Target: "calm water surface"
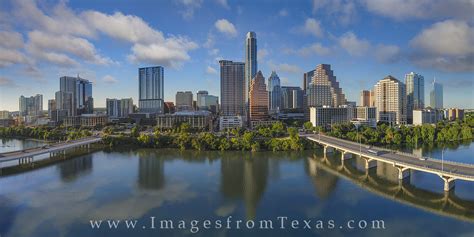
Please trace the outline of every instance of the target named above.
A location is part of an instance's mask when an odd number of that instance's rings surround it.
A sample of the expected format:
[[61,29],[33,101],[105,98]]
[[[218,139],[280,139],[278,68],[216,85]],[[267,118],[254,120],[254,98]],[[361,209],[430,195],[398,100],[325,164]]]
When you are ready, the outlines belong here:
[[[43,168],[19,174],[0,177],[0,236],[194,236],[347,236],[474,236],[474,183],[458,181],[455,190],[448,194],[443,193],[441,179],[434,175],[412,172],[409,183],[399,184],[395,168],[382,164],[366,173],[360,160],[355,158],[342,166],[336,154],[323,159],[319,150],[298,153],[248,152],[204,152],[143,149],[125,150],[101,150]],[[235,220],[273,220],[275,228],[279,225],[276,216],[286,216],[290,219],[307,220],[334,220],[337,228],[313,230],[283,230],[203,229],[201,225],[198,233],[191,235],[189,230],[164,230],[148,228],[152,215],[157,219],[186,220],[225,220],[229,215]],[[137,219],[139,228],[130,231],[124,228],[92,230],[89,223],[90,219]],[[472,163],[474,148],[473,142],[444,152],[444,158]],[[346,221],[351,220],[385,220],[385,230],[351,230],[346,228]],[[1,143],[24,147],[28,144],[15,139]],[[437,149],[428,151],[435,156],[441,152]]]

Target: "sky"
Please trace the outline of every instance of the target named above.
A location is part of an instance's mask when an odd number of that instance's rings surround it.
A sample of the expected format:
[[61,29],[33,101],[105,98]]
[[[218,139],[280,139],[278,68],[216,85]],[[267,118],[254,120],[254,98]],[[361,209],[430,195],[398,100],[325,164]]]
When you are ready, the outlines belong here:
[[390,74],[403,82],[405,74],[412,71],[425,76],[425,103],[429,103],[430,83],[434,78],[444,86],[444,107],[474,108],[473,84],[474,78],[474,2],[470,0],[298,0],[173,0],[165,1],[143,0],[83,0],[79,1],[25,0],[0,0],[0,110],[17,111],[19,95],[30,96],[43,93],[43,108],[47,110],[47,99],[54,99],[54,93],[59,90],[59,76],[78,76],[93,81],[94,107],[105,107],[106,98],[133,98],[138,105],[138,67],[160,65],[165,67],[165,101],[174,101],[176,91],[192,90],[195,94],[198,90],[208,90],[210,94],[220,96],[219,60],[244,61],[245,34],[249,31],[257,32],[258,68],[266,78],[275,70],[280,77],[282,85],[302,86],[304,73],[323,63],[330,64],[348,100],[359,102],[359,92],[364,89],[371,89],[377,81]]

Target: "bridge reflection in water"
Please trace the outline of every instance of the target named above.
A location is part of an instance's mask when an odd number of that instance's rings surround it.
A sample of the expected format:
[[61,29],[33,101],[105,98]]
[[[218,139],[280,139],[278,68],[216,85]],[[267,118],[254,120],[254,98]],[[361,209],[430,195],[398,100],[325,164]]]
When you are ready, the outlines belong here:
[[357,157],[354,162],[344,161],[331,156],[319,155],[315,155],[306,158],[308,172],[310,176],[314,177],[313,181],[316,181],[320,176],[327,178],[327,172],[331,174],[349,181],[366,190],[378,195],[398,202],[440,215],[447,216],[465,221],[474,222],[474,200],[465,200],[455,195],[454,190],[448,192],[438,193],[418,188],[410,184],[406,179],[402,180],[398,180],[398,171],[389,165],[379,164],[376,169],[366,169],[363,171],[357,168],[358,165],[363,165],[364,161]]

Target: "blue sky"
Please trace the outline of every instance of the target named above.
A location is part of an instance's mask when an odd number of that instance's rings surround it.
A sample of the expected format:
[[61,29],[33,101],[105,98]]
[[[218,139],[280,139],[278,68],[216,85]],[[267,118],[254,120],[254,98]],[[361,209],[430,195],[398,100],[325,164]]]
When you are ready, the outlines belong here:
[[267,78],[272,70],[276,70],[284,85],[302,86],[303,72],[311,70],[321,63],[330,63],[347,99],[359,102],[359,90],[372,88],[377,81],[390,74],[403,81],[406,73],[413,71],[425,76],[425,95],[428,100],[430,82],[434,77],[444,85],[444,103],[446,107],[474,108],[473,84],[474,74],[474,21],[471,15],[474,10],[474,2],[467,0],[452,1],[432,0],[358,0],[259,1],[203,0],[138,1],[110,0],[97,1],[3,0],[0,4],[0,110],[17,110],[19,95],[30,96],[39,93],[44,95],[44,109],[59,87],[59,77],[65,75],[79,75],[94,82],[93,92],[96,107],[104,107],[106,98],[121,98],[132,97],[137,102],[138,90],[137,75],[139,66],[163,65],[165,69],[165,101],[173,101],[177,90],[207,90],[212,94],[219,95],[218,59],[243,61],[245,33],[249,31],[256,31],[258,41],[258,67]]

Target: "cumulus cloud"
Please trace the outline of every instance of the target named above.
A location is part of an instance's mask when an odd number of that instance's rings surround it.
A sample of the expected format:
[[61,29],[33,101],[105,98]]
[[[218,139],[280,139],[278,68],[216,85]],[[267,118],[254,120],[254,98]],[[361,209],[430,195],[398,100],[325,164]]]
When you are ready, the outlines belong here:
[[261,49],[257,51],[257,58],[262,61],[269,55],[269,51],[266,49]]
[[350,55],[355,56],[361,56],[363,55],[369,50],[370,44],[367,40],[361,39],[360,39],[352,32],[347,32],[341,36],[338,40],[339,46],[346,50]]
[[0,86],[3,87],[17,87],[18,85],[12,80],[6,77],[2,76],[0,76]]
[[285,63],[277,64],[276,64],[271,61],[270,61],[267,63],[271,70],[274,70],[278,72],[295,73],[295,74],[300,73],[303,71],[299,66]]
[[391,63],[395,62],[399,60],[401,56],[401,52],[399,47],[395,45],[388,45],[380,44],[374,47],[376,48],[373,50],[375,58],[380,62],[385,63]]
[[105,83],[110,84],[114,84],[118,82],[118,80],[117,79],[110,75],[107,75],[103,77],[102,80]]
[[322,45],[321,43],[313,43],[313,44],[306,46],[296,50],[290,50],[287,52],[297,54],[305,57],[310,56],[315,54],[321,56],[329,55],[331,51],[331,49]]
[[312,35],[316,37],[321,37],[323,36],[323,32],[320,21],[317,20],[313,18],[307,18],[304,25],[301,29],[302,32],[308,34]]
[[183,10],[180,11],[181,14],[184,19],[188,20],[193,18],[195,10],[196,10],[201,7],[203,1],[201,0],[176,0],[177,2]]
[[216,0],[218,4],[225,8],[226,9],[230,9],[230,7],[227,1],[228,0]]
[[279,16],[284,17],[288,16],[289,14],[289,12],[285,9],[281,9],[278,13]]
[[412,60],[419,65],[427,67],[432,67],[446,71],[474,71],[474,48],[472,47],[474,44],[474,27],[465,22],[456,20],[447,20],[440,22],[438,22],[423,30],[410,41],[410,46],[414,49],[414,53],[410,56]]
[[1,47],[0,48],[0,68],[9,66],[14,64],[25,63],[27,62],[26,58],[24,55],[24,54],[17,50],[8,49]]
[[21,34],[16,32],[0,31],[0,47],[3,47],[11,49],[16,48],[14,49],[23,47],[24,44],[22,35]]
[[235,27],[232,23],[225,19],[220,19],[216,21],[214,25],[218,31],[230,37],[236,37],[237,35],[237,31]]
[[442,0],[387,0],[383,1],[377,0],[363,0],[364,3],[367,9],[371,12],[397,20],[418,19],[433,19],[450,18],[472,20],[472,12],[474,8],[474,1],[466,0],[454,0],[450,1]]
[[206,69],[206,73],[212,75],[216,75],[218,74],[217,70],[210,66],[209,65]]

